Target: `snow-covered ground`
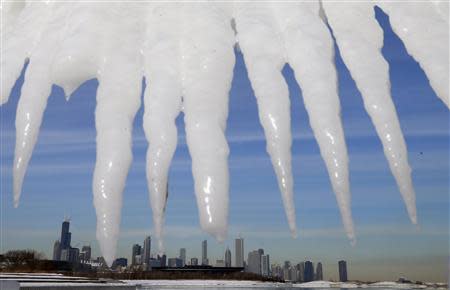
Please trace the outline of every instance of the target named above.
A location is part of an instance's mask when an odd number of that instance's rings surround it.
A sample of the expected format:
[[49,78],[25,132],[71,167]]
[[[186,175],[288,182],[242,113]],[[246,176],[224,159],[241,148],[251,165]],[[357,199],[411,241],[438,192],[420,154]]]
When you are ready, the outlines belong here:
[[400,289],[422,289],[429,288],[440,289],[447,289],[447,285],[443,283],[425,283],[421,285],[417,284],[409,283],[401,283],[386,281],[367,284],[366,283],[346,282],[341,282],[319,281],[312,281],[312,282],[293,284],[293,287],[300,288],[377,288]]
[[253,288],[275,288],[290,286],[290,284],[282,283],[277,283],[254,281],[226,280],[121,280],[130,285],[153,286],[185,286],[190,288],[193,287],[233,287],[246,288],[244,287]]
[[395,289],[436,289],[443,290],[448,288],[447,284],[441,283],[425,283],[422,285],[405,283],[389,282],[390,281],[372,283],[348,282],[316,281],[304,283],[281,283],[254,281],[228,280],[133,280],[109,281],[105,284],[97,283],[89,279],[82,277],[76,277],[64,276],[60,274],[44,273],[0,273],[0,280],[27,280],[21,282],[19,286],[29,286],[40,287],[56,284],[48,280],[59,281],[57,286],[61,287],[79,285],[96,287],[107,286],[132,286],[153,287],[171,287],[181,289],[185,288],[196,289],[201,287],[222,288],[268,288],[272,289],[277,288],[319,288],[323,289],[330,288],[372,288]]
[[228,287],[251,288],[332,288],[373,288],[396,289],[424,289],[428,288],[441,289],[447,289],[447,285],[442,283],[427,283],[422,285],[405,283],[389,282],[380,282],[368,284],[363,283],[349,282],[314,281],[313,282],[292,284],[290,283],[274,283],[270,282],[248,281],[213,280],[124,280],[122,281],[130,285],[151,286],[163,286],[167,287],[174,286],[180,287],[185,285],[187,288],[200,287]]

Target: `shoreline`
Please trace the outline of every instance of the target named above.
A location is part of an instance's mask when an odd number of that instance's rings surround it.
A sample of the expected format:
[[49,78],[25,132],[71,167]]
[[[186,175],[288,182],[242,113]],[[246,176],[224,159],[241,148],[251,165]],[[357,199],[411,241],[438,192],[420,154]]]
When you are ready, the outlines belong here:
[[0,284],[7,282],[15,282],[20,284],[20,288],[34,288],[56,286],[69,289],[69,288],[82,285],[97,288],[103,288],[108,285],[113,289],[127,287],[126,289],[138,289],[148,287],[173,287],[177,288],[182,287],[188,288],[203,287],[212,287],[225,288],[229,287],[250,288],[322,288],[343,288],[347,289],[354,288],[363,288],[374,289],[378,288],[389,289],[431,289],[442,290],[448,288],[448,284],[443,282],[423,282],[422,284],[412,283],[404,283],[388,281],[371,282],[351,281],[347,282],[317,281],[299,283],[266,281],[247,280],[203,279],[104,279],[106,278],[91,279],[80,276],[68,276],[58,273],[4,273],[0,272]]

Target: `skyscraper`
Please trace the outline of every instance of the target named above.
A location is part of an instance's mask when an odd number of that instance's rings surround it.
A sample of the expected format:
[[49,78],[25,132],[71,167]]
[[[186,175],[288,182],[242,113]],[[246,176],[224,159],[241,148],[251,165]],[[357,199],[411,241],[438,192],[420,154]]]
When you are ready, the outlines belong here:
[[284,280],[288,280],[291,281],[292,277],[291,278],[291,273],[290,268],[291,270],[291,265],[290,261],[286,261],[284,262],[283,271],[283,278]]
[[236,239],[235,240],[235,266],[238,267],[244,267],[244,239],[240,237]]
[[207,249],[207,240],[203,240],[205,241],[202,241],[202,265],[208,265],[209,263],[208,264]]
[[60,244],[61,250],[70,248],[71,238],[71,234],[69,231],[70,223],[68,219],[65,219],[62,224],[61,233]]
[[256,250],[248,253],[248,257],[247,264],[248,262],[247,271],[249,272],[261,275],[261,255],[260,251]]
[[304,282],[309,282],[314,280],[314,267],[312,262],[310,261],[306,261],[305,263],[304,274],[303,276]]
[[341,282],[345,282],[348,281],[347,272],[347,266],[346,261],[342,260],[338,262],[339,274],[339,278]]
[[147,236],[144,241],[143,248],[143,258],[142,263],[149,267],[150,264],[151,246],[151,237],[149,236]]
[[53,259],[54,261],[58,261],[61,260],[61,247],[60,240],[59,242],[58,240],[54,242],[53,253]]
[[323,276],[322,263],[320,262],[317,263],[316,271],[316,275],[315,280],[319,280],[319,281],[323,280]]
[[304,280],[304,274],[305,264],[304,262],[300,262],[296,267],[297,267],[298,275],[297,279],[299,282],[303,282]]
[[180,258],[182,262],[182,266],[183,268],[186,264],[186,249],[184,248],[180,248],[180,254],[179,258]]
[[138,244],[134,244],[132,248],[132,260],[131,265],[136,265],[138,264],[136,258],[136,256],[141,255],[141,246]]
[[231,252],[229,248],[227,246],[227,248],[225,252],[225,267],[231,267]]
[[261,258],[261,274],[266,277],[270,276],[270,259],[269,255],[263,255]]

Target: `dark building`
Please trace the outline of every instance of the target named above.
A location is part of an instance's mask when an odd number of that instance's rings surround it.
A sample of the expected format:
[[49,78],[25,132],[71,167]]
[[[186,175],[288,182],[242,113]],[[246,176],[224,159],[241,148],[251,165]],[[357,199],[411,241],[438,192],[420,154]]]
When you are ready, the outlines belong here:
[[198,266],[198,258],[191,258],[191,266]]
[[322,281],[323,279],[323,274],[322,263],[320,262],[317,263],[316,271],[316,275],[315,280]]
[[119,267],[127,267],[127,259],[125,258],[118,258],[113,262],[112,267],[113,269],[117,269]]
[[304,282],[309,282],[314,280],[314,267],[312,262],[310,261],[306,261],[304,265],[304,273],[303,278]]
[[58,241],[55,241],[53,249],[53,260],[56,261],[60,261],[61,259],[61,246],[60,241],[56,240]]
[[70,247],[69,252],[68,261],[72,263],[79,263],[79,260],[80,252],[78,248],[74,248]]
[[61,250],[70,248],[71,240],[71,234],[69,231],[70,223],[66,218],[62,224],[61,235],[60,242],[61,246]]
[[83,246],[81,251],[80,258],[80,259],[82,263],[86,263],[90,262],[91,258],[91,249],[90,245],[86,245],[84,246]]
[[207,240],[203,240],[205,241],[202,241],[202,265],[207,265],[209,264],[207,254]]
[[341,282],[345,282],[348,281],[347,272],[347,266],[346,261],[342,260],[338,262],[339,274],[339,278]]
[[158,255],[158,260],[160,260],[160,264],[161,266],[159,267],[163,267],[163,268],[167,266],[167,257],[165,254],[161,256]]
[[134,244],[132,248],[132,256],[131,256],[132,258],[131,265],[135,265],[137,264],[136,261],[136,256],[141,255],[141,246],[138,244]]
[[150,261],[150,267],[153,268],[160,268],[161,266],[161,262],[160,260],[155,258],[151,258]]
[[227,248],[225,252],[225,267],[231,267],[231,252],[229,248]]

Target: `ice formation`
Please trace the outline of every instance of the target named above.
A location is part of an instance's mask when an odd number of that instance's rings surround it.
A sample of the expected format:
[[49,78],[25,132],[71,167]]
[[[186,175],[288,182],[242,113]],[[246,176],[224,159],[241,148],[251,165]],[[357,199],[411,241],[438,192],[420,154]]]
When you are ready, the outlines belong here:
[[61,85],[68,98],[79,85],[88,79],[97,78],[99,82],[96,113],[97,155],[93,184],[94,203],[97,215],[97,238],[108,265],[114,260],[119,230],[122,202],[122,193],[132,159],[131,142],[133,119],[140,105],[141,80],[146,77],[144,129],[149,144],[147,154],[147,178],[156,238],[162,251],[164,215],[168,192],[168,172],[177,143],[176,118],[182,110],[185,115],[186,137],[190,153],[201,228],[221,241],[226,238],[228,213],[228,145],[224,134],[228,112],[228,98],[234,63],[234,47],[237,41],[242,52],[258,105],[259,117],[267,139],[267,147],[278,182],[291,234],[296,236],[296,223],[291,156],[290,102],[288,88],[281,71],[285,63],[290,65],[301,88],[310,123],[320,148],[341,213],[345,230],[350,240],[355,239],[352,219],[347,150],[341,121],[336,70],[334,64],[334,36],[344,61],[354,79],[384,147],[385,154],[412,222],[417,223],[415,197],[405,143],[390,92],[388,64],[381,54],[383,34],[374,16],[374,4],[380,7],[389,15],[392,28],[404,42],[408,51],[421,65],[440,99],[449,107],[448,2],[433,0],[411,3],[388,1],[340,2],[323,0],[299,2],[133,2],[95,3],[22,0],[2,3],[1,91],[0,104],[7,103],[11,89],[23,68],[24,61],[29,60],[16,117],[17,134],[13,174],[14,204],[18,206],[24,176],[34,148],[52,84]]

